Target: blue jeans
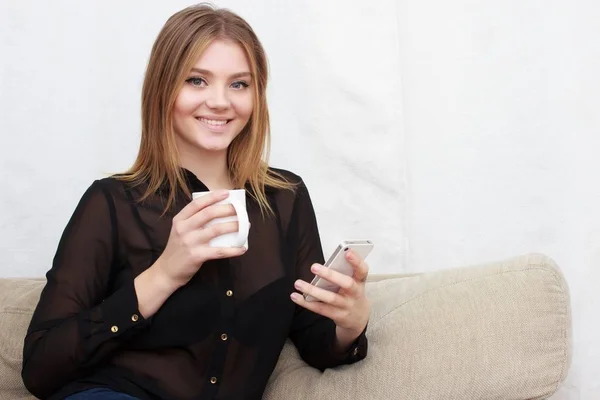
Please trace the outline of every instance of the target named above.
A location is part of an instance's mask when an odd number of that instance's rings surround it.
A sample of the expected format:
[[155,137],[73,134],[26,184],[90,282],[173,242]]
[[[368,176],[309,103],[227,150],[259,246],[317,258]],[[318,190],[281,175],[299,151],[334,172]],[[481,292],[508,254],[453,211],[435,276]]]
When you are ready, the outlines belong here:
[[65,400],[137,400],[136,398],[126,394],[114,391],[110,389],[106,388],[95,388],[76,393],[65,398]]

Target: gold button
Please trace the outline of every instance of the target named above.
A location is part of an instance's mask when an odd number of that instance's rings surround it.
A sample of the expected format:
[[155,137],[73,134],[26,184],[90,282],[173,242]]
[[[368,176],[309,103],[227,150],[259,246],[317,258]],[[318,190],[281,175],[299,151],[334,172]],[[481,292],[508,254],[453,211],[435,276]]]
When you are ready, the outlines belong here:
[[228,297],[232,297],[233,296],[233,292],[231,290],[227,290],[226,294]]
[[131,319],[133,322],[137,322],[139,320],[139,316],[137,314],[133,314],[131,318]]
[[111,332],[116,333],[117,333],[119,328],[115,325],[116,326],[112,326],[111,328]]
[[355,347],[352,353],[354,357],[355,356],[358,354],[358,347]]
[[217,380],[217,378],[215,377],[211,377],[210,380],[211,384],[216,384]]
[[221,335],[221,339],[224,341],[228,340],[228,335],[224,333]]

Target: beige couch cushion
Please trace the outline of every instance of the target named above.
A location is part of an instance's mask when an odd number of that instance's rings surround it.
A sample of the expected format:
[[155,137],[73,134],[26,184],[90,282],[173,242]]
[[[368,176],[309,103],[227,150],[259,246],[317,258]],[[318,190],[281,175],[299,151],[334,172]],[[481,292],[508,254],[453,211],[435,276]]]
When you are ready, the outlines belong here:
[[559,384],[566,376],[570,360],[570,311],[568,290],[565,281],[553,261],[544,256],[534,254],[486,265],[429,273],[409,278],[379,281],[368,285],[368,293],[374,304],[368,334],[370,344],[368,357],[357,364],[328,370],[322,373],[307,366],[299,357],[292,345],[286,344],[278,365],[272,376],[264,398],[268,400],[325,399],[544,399],[556,391]]
[[[367,287],[373,306],[369,332],[369,356],[360,363],[320,372],[309,367],[301,360],[291,344],[286,345],[265,394],[265,400],[287,400],[324,398],[349,399],[539,399],[548,397],[565,377],[570,360],[570,313],[567,287],[559,271],[551,260],[541,255],[529,255],[504,262],[425,274],[407,278],[370,282]],[[0,400],[33,399],[23,387],[20,376],[23,338],[44,282],[39,280],[0,279]]]
[[33,312],[44,284],[45,280],[7,279],[0,279],[0,399],[5,400],[34,399],[24,387],[20,375],[22,359],[23,340]]

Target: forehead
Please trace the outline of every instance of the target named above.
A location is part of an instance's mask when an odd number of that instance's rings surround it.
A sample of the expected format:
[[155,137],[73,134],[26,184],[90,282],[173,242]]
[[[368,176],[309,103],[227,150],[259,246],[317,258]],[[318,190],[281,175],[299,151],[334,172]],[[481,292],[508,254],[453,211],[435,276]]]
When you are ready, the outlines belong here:
[[233,41],[225,40],[215,40],[210,44],[200,56],[194,65],[194,68],[210,71],[216,75],[226,75],[250,71],[249,63],[245,52],[241,46]]

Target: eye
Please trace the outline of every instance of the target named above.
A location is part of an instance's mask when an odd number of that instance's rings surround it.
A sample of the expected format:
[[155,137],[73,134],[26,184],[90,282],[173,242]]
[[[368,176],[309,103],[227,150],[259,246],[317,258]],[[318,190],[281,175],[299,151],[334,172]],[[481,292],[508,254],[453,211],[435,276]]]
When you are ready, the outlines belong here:
[[202,78],[198,77],[191,77],[189,78],[185,81],[193,86],[198,87],[206,86],[207,85],[206,81]]
[[243,81],[236,81],[231,84],[231,86],[232,88],[238,90],[244,89],[249,87],[249,85],[247,82]]

